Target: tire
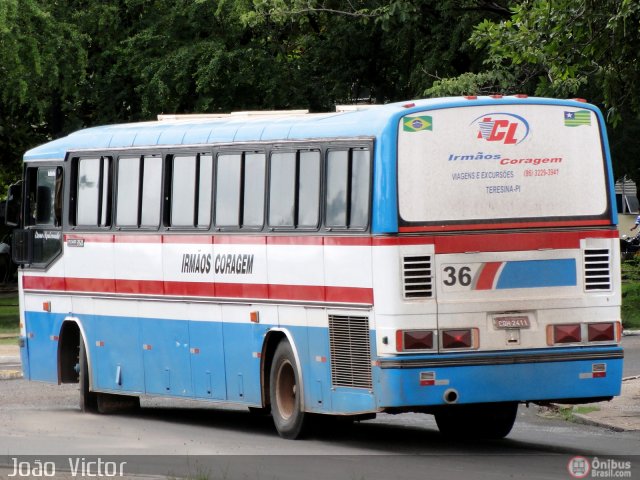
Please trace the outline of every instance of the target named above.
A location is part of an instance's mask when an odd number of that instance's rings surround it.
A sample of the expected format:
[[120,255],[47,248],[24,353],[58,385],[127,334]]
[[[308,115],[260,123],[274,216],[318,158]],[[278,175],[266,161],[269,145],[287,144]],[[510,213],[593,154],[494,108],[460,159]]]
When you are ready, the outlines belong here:
[[308,420],[308,415],[301,408],[302,393],[299,387],[300,382],[296,360],[291,347],[288,341],[282,339],[276,349],[271,366],[270,377],[270,397],[272,417],[277,431],[282,438],[289,439],[300,438],[304,433]]
[[473,439],[502,439],[510,433],[516,419],[518,406],[518,402],[480,404],[470,405],[455,405],[443,408],[435,414],[436,422],[440,431],[445,437],[458,440]]
[[96,393],[90,391],[89,372],[88,362],[84,340],[80,337],[78,358],[79,366],[80,410],[84,413],[94,413],[98,412],[97,395]]

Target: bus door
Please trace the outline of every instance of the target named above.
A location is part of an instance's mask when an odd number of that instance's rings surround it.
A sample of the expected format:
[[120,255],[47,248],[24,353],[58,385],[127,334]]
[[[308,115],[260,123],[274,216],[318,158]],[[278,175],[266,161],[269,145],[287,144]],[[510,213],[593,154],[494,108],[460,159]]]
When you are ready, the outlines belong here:
[[[24,287],[38,288],[38,279],[48,275],[56,276],[57,267],[53,264],[62,252],[63,169],[61,164],[45,164],[41,165],[28,165],[26,169],[23,196],[21,227],[13,232],[12,256],[15,263],[23,266],[23,274],[21,278]],[[23,347],[21,353],[25,377],[35,380],[54,381],[55,370],[51,370],[45,360],[57,356],[57,343],[50,340],[59,334],[59,319],[56,314],[46,310],[43,305],[50,305],[50,298],[32,295],[28,299],[26,295],[21,302],[24,306],[21,335]],[[26,355],[31,346],[31,355]]]

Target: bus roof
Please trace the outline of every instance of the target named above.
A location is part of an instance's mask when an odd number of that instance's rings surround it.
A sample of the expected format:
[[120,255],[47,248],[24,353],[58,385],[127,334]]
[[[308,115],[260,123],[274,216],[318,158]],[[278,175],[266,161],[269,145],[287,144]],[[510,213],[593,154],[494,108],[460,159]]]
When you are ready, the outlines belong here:
[[561,104],[584,108],[595,108],[582,102],[530,97],[494,96],[490,97],[453,97],[415,100],[379,105],[369,108],[356,109],[343,108],[336,112],[307,114],[302,111],[262,112],[240,112],[228,115],[164,115],[163,120],[102,126],[84,129],[29,150],[24,156],[25,161],[63,160],[69,150],[120,149],[135,147],[156,147],[221,143],[277,141],[355,137],[379,136],[390,123],[407,114],[427,109],[491,104],[536,103]]

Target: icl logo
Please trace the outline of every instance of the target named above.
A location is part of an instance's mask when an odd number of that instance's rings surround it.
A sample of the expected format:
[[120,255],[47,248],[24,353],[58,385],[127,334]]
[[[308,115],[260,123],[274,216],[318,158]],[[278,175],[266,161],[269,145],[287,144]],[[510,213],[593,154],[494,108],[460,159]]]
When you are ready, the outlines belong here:
[[518,115],[508,113],[497,112],[485,114],[472,121],[471,125],[477,125],[478,129],[477,138],[492,142],[498,142],[515,145],[520,143],[529,135],[529,124],[524,118]]

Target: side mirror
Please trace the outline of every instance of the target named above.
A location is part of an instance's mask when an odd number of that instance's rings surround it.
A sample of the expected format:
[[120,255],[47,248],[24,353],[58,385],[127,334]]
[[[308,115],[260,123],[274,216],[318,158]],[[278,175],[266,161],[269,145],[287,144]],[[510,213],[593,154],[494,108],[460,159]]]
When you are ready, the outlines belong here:
[[19,226],[21,218],[22,182],[19,182],[10,186],[9,187],[5,208],[5,225],[15,227]]

